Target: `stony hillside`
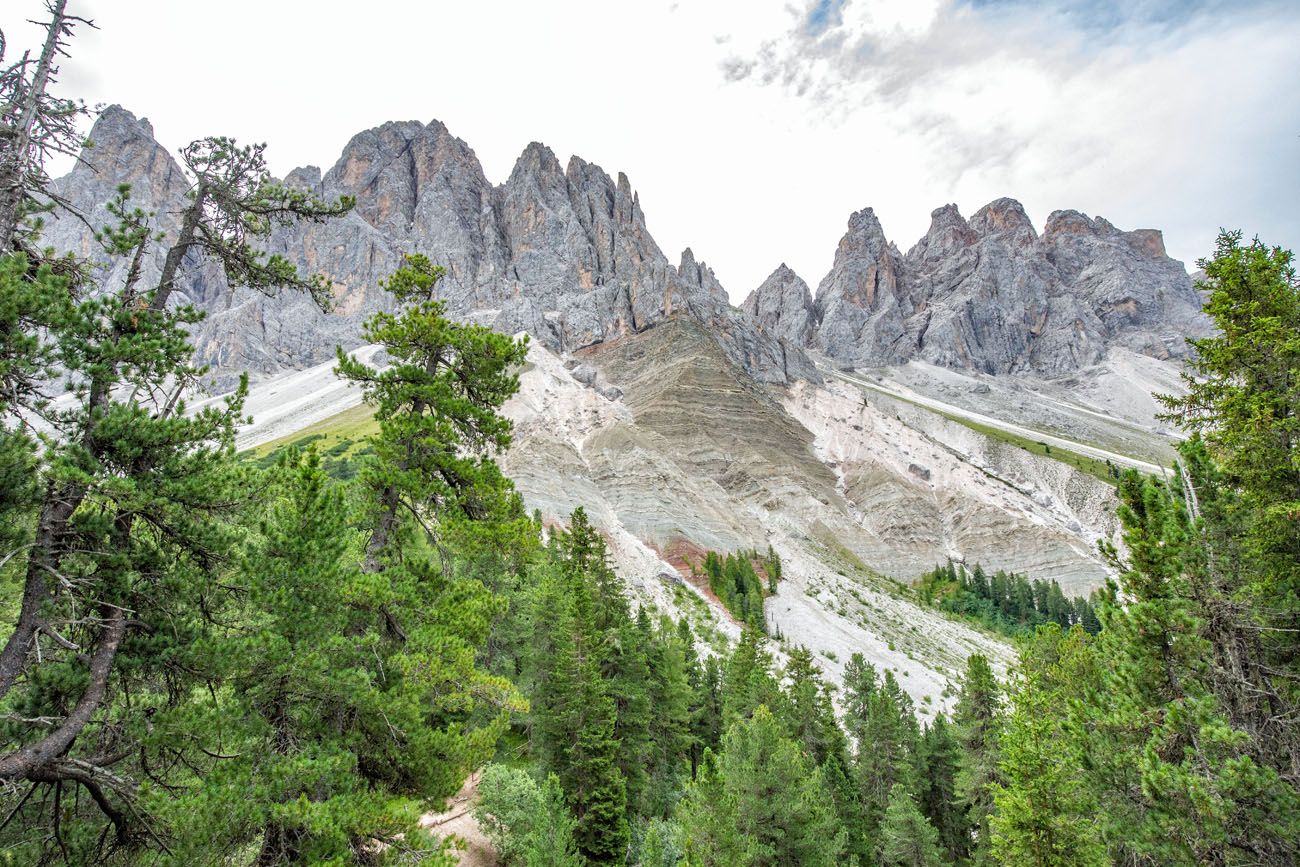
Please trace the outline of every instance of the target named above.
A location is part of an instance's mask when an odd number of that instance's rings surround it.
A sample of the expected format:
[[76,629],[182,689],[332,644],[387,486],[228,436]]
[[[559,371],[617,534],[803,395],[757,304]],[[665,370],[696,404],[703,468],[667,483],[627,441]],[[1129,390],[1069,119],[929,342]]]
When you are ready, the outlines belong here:
[[[507,413],[515,422],[515,441],[502,466],[547,522],[558,522],[581,504],[606,534],[618,569],[635,598],[690,617],[705,637],[736,636],[740,627],[689,573],[707,552],[773,548],[781,557],[784,580],[765,606],[770,632],[814,650],[824,670],[833,678],[854,651],[898,673],[902,683],[926,710],[945,705],[947,687],[973,649],[1005,661],[1009,650],[998,640],[916,604],[905,584],[947,557],[1056,579],[1071,593],[1085,593],[1103,579],[1106,569],[1094,551],[1097,539],[1114,539],[1113,486],[1073,466],[1060,450],[1048,457],[988,436],[954,418],[830,375],[823,384],[801,381],[785,387],[759,383],[731,362],[710,334],[689,316],[677,316],[652,329],[562,355],[535,342]],[[334,382],[326,366],[273,378],[255,387],[248,407],[258,422],[240,439],[243,447],[328,429],[330,416],[355,405],[360,396]]]
[[[361,321],[388,302],[377,284],[409,251],[426,252],[448,269],[441,289],[452,315],[534,338],[520,392],[508,405],[517,436],[503,463],[531,506],[556,522],[583,505],[609,538],[620,572],[638,598],[690,615],[714,636],[734,635],[739,627],[690,573],[705,551],[776,550],[786,578],[765,607],[770,631],[816,651],[832,677],[854,651],[897,671],[923,708],[938,707],[966,655],[977,648],[1005,660],[1001,642],[914,604],[907,583],[946,558],[1058,580],[1068,593],[1087,593],[1107,575],[1095,543],[1115,538],[1112,470],[1125,464],[1156,472],[1170,453],[1149,392],[1174,387],[1182,336],[1203,331],[1195,291],[1181,265],[1165,256],[1158,232],[1125,232],[1074,212],[1056,212],[1040,236],[1014,201],[998,200],[967,221],[951,206],[936,211],[930,232],[906,255],[888,241],[870,208],[856,214],[817,293],[784,264],[737,309],[711,271],[688,248],[673,265],[655,243],[631,183],[575,156],[563,167],[546,146],[531,144],[503,184],[490,184],[470,147],[436,122],[388,124],[356,135],[330,170],[297,169],[285,181],[325,197],[355,195],[357,208],[340,221],[276,228],[271,249],[334,281],[334,309],[326,314],[301,297],[268,297],[231,285],[218,269],[201,270],[182,287],[186,298],[209,313],[195,339],[218,390],[246,369],[260,380],[247,405],[256,422],[240,436],[244,447],[300,435],[360,401],[329,373],[335,345],[358,348]],[[110,179],[131,181],[137,203],[157,211],[160,230],[173,234],[188,185],[180,164],[155,141],[148,122],[114,106],[100,115],[84,163],[59,182],[60,191],[96,224],[105,222]],[[86,225],[66,218],[53,222],[46,239],[56,247],[93,252]]]

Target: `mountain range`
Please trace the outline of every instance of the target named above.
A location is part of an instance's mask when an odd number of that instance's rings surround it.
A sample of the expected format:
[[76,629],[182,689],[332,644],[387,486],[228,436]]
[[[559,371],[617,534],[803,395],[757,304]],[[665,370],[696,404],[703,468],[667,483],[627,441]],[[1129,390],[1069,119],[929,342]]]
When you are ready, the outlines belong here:
[[[504,184],[491,185],[472,149],[438,121],[385,124],[355,135],[328,172],[309,166],[291,171],[284,182],[326,198],[354,195],[357,208],[340,221],[276,228],[269,247],[305,268],[323,273],[336,284],[334,309],[326,314],[302,297],[268,298],[227,284],[222,273],[204,270],[181,287],[187,299],[209,313],[197,337],[200,357],[225,381],[242,369],[262,375],[325,361],[337,345],[357,345],[362,321],[386,303],[377,281],[396,268],[404,252],[424,252],[447,269],[442,290],[450,312],[508,333],[526,331],[549,348],[567,352],[643,331],[677,315],[687,315],[715,335],[727,356],[761,382],[819,381],[806,349],[846,367],[889,365],[916,359],[972,371],[1059,373],[1098,363],[1112,345],[1159,358],[1181,357],[1185,336],[1205,333],[1199,297],[1182,264],[1167,256],[1158,230],[1121,231],[1105,220],[1066,210],[1052,213],[1040,236],[1017,201],[999,198],[966,220],[952,204],[935,210],[929,232],[905,254],[887,239],[872,208],[854,213],[814,297],[804,281],[783,264],[736,309],[711,269],[687,248],[674,266],[655,242],[630,180],[575,156],[565,166],[541,143],[527,145]],[[136,202],[157,212],[160,229],[173,231],[188,183],[178,162],[154,139],[150,123],[112,105],[96,121],[83,162],[59,182],[58,191],[97,226],[108,221],[103,207],[120,177],[131,183]],[[53,222],[46,235],[56,247],[92,253],[86,226],[66,217]]]
[[[897,672],[923,709],[941,706],[968,653],[978,649],[1005,663],[1010,654],[997,638],[915,604],[905,584],[944,559],[1024,572],[1086,595],[1109,575],[1095,543],[1117,541],[1112,472],[1125,465],[1158,472],[1171,450],[1151,393],[1176,390],[1185,337],[1209,333],[1197,292],[1183,265],[1167,256],[1158,230],[1121,231],[1103,218],[1057,210],[1039,233],[1015,200],[997,199],[966,220],[952,204],[934,210],[930,231],[905,254],[888,239],[870,207],[853,214],[817,292],[783,263],[737,307],[709,267],[687,248],[674,265],[655,242],[631,182],[575,156],[564,166],[544,144],[529,144],[502,185],[490,184],[471,148],[436,121],[390,123],[355,135],[331,169],[296,168],[283,182],[323,197],[355,196],[355,210],[331,222],[275,227],[268,248],[335,284],[330,312],[295,294],[270,297],[229,283],[220,269],[193,262],[179,292],[207,313],[193,337],[218,393],[246,370],[255,377],[244,447],[289,440],[360,402],[330,374],[336,346],[359,349],[363,321],[391,303],[379,283],[409,252],[423,252],[447,270],[439,289],[450,315],[533,338],[519,393],[506,408],[515,422],[515,443],[502,462],[531,507],[556,522],[583,505],[609,539],[616,564],[635,596],[734,634],[738,627],[691,573],[705,552],[771,548],[782,557],[784,581],[765,609],[772,632],[815,649],[832,679],[853,651]],[[56,188],[94,227],[109,222],[104,204],[123,180],[163,233],[174,235],[189,183],[178,161],[156,141],[148,122],[115,105],[101,113],[81,162]],[[94,241],[86,222],[53,218],[44,235],[50,245],[94,257]],[[121,265],[104,264],[100,280],[121,279]],[[163,255],[158,249],[144,267],[156,275]]]

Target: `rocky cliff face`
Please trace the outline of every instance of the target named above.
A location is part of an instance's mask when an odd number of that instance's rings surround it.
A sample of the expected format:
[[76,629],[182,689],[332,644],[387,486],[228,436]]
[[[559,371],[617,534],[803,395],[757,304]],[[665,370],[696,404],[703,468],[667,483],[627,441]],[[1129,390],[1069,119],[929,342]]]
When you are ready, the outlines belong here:
[[[729,359],[763,382],[781,382],[818,375],[801,351],[760,332],[749,317],[732,307],[712,271],[687,250],[674,268],[651,237],[638,198],[625,175],[613,179],[598,166],[575,157],[563,168],[549,148],[535,142],[526,148],[504,185],[491,185],[470,147],[436,121],[391,123],[355,135],[332,169],[298,168],[285,181],[327,197],[355,195],[357,209],[340,221],[277,228],[267,245],[307,269],[325,273],[335,284],[335,308],[327,315],[301,296],[266,297],[228,284],[217,268],[193,272],[182,288],[185,297],[209,313],[195,337],[200,357],[227,380],[245,368],[259,374],[317,363],[333,355],[334,345],[355,346],[365,318],[388,303],[377,281],[397,267],[404,252],[423,252],[448,270],[440,289],[451,313],[510,333],[525,330],[551,348],[572,350],[644,330],[675,316],[689,316],[710,328]],[[59,182],[59,191],[97,226],[107,222],[102,206],[118,182],[131,182],[135,203],[158,212],[159,229],[172,234],[188,183],[178,163],[154,140],[149,123],[114,105],[98,118],[84,162]],[[66,217],[56,221],[47,238],[57,247],[91,253],[91,233],[81,222]]]
[[1184,337],[1205,335],[1210,325],[1200,311],[1201,301],[1182,264],[1166,256],[1160,233],[1153,230],[1121,231],[1105,220],[1070,211],[1054,212],[1040,237],[1018,202],[1003,198],[983,207],[967,222],[953,204],[934,210],[929,232],[905,255],[888,240],[871,208],[852,214],[829,274],[820,282],[814,303],[805,307],[796,288],[798,278],[779,268],[744,304],[765,329],[775,329],[797,345],[812,346],[843,366],[888,366],[914,359],[987,373],[1032,372],[1055,374],[1094,364],[1114,345],[1159,358],[1177,358],[1186,353]]
[[[987,373],[1034,372],[1053,374],[1092,365],[1115,345],[1162,359],[1184,354],[1183,337],[1207,332],[1198,296],[1181,264],[1167,257],[1156,230],[1121,231],[1105,220],[1070,211],[1054,212],[1040,236],[1017,201],[999,198],[966,220],[952,204],[934,211],[929,232],[905,255],[887,237],[870,207],[853,215],[814,300],[805,282],[783,264],[736,309],[711,269],[686,249],[675,267],[657,246],[630,181],[574,156],[564,167],[542,143],[529,144],[504,184],[491,185],[471,148],[436,121],[390,123],[355,135],[328,172],[311,166],[293,170],[285,181],[328,198],[347,193],[357,199],[356,211],[334,222],[275,228],[268,248],[334,281],[334,309],[327,315],[301,296],[268,297],[229,284],[218,267],[188,268],[181,294],[208,313],[194,340],[220,385],[247,369],[256,375],[323,362],[340,346],[358,345],[362,321],[389,302],[377,283],[409,252],[424,252],[448,270],[440,289],[451,313],[511,333],[526,330],[549,348],[567,351],[608,342],[683,315],[707,327],[728,358],[763,383],[820,378],[803,350],[813,347],[842,366],[881,366],[914,359]],[[104,205],[122,181],[131,183],[135,204],[156,211],[158,228],[174,237],[188,182],[176,160],[155,141],[150,123],[115,105],[99,116],[83,163],[59,181],[59,191],[98,228],[109,221]],[[94,257],[92,232],[79,220],[53,218],[46,238],[54,247]],[[122,263],[104,265],[102,280],[122,280]],[[145,266],[156,274],[164,252],[162,243]]]
[[746,298],[740,308],[756,320],[761,331],[797,346],[806,346],[810,344],[817,325],[817,313],[808,285],[783,262],[764,282]]

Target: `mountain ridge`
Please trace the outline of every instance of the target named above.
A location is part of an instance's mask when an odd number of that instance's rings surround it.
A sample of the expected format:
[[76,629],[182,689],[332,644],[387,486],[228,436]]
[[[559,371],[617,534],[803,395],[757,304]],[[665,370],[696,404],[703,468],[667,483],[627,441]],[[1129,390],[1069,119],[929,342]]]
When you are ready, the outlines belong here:
[[845,367],[879,367],[917,360],[990,374],[1030,372],[1053,376],[1099,363],[1111,347],[1119,346],[1160,359],[1181,359],[1188,352],[1183,338],[1205,336],[1211,331],[1197,290],[1182,264],[1166,255],[1161,232],[1150,229],[1122,231],[1105,219],[1070,210],[1053,211],[1040,235],[1017,200],[1002,197],[982,207],[968,221],[952,203],[933,210],[929,231],[904,254],[886,235],[872,207],[851,214],[830,272],[819,283],[815,294],[783,263],[741,306],[759,316],[761,326],[779,337],[816,350]]
[[[307,165],[290,171],[284,183],[327,197],[354,195],[357,208],[341,220],[275,228],[267,247],[305,269],[323,272],[335,285],[333,310],[327,315],[301,296],[267,297],[229,284],[217,268],[203,268],[180,289],[209,315],[195,332],[196,349],[219,385],[228,385],[244,368],[259,376],[327,361],[336,346],[359,346],[361,322],[388,303],[377,283],[409,252],[426,252],[447,270],[441,289],[450,313],[510,333],[526,331],[556,351],[571,351],[644,330],[683,313],[709,328],[731,361],[762,382],[820,381],[809,349],[844,367],[873,367],[917,360],[987,373],[1034,372],[1054,375],[1095,364],[1115,344],[1159,358],[1182,357],[1181,336],[1207,332],[1196,292],[1180,263],[1166,256],[1158,230],[1121,231],[1105,220],[1070,211],[1054,211],[1040,235],[1015,199],[997,199],[966,220],[953,204],[934,210],[930,230],[905,253],[888,239],[871,207],[851,214],[830,271],[813,292],[784,264],[736,307],[714,273],[688,246],[673,265],[654,240],[631,182],[575,155],[564,166],[544,143],[529,143],[502,184],[491,185],[471,147],[437,121],[392,121],[354,135],[329,170]],[[154,139],[151,125],[120,106],[110,106],[97,119],[83,162],[58,181],[58,191],[98,226],[108,222],[106,177],[127,178],[137,204],[157,212],[158,229],[172,234],[188,182],[177,160]],[[77,220],[52,218],[46,237],[59,248],[92,253],[90,231]],[[160,265],[157,251],[146,268]]]

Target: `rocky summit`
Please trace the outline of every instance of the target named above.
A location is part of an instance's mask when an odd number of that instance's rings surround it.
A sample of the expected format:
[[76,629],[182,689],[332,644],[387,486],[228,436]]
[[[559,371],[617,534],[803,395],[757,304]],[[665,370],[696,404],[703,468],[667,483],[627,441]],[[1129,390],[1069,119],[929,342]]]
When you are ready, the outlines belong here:
[[[625,175],[612,178],[600,167],[575,156],[563,167],[550,149],[536,142],[526,147],[504,185],[491,185],[472,149],[440,123],[394,122],[355,135],[327,173],[311,166],[292,171],[284,182],[326,197],[353,195],[358,205],[345,218],[324,223],[276,227],[269,246],[304,269],[325,274],[335,285],[333,310],[324,314],[306,297],[269,297],[228,285],[222,273],[207,271],[181,287],[186,298],[209,313],[196,338],[200,359],[213,367],[219,383],[246,369],[258,375],[310,365],[332,357],[335,345],[357,346],[362,321],[386,303],[378,281],[397,267],[404,252],[424,252],[447,270],[441,290],[451,315],[477,320],[507,333],[526,331],[552,349],[572,350],[643,330],[682,314],[708,326],[729,359],[763,382],[818,377],[803,352],[761,332],[745,314],[733,307],[711,270],[687,249],[675,268],[650,236],[638,197]],[[154,138],[150,123],[115,105],[100,114],[81,164],[58,182],[58,192],[97,225],[108,222],[102,206],[119,180],[131,182],[135,204],[157,212],[159,228],[172,232],[187,187],[181,166]],[[85,224],[65,216],[51,227],[48,238],[58,247],[90,252],[92,238]]]
[[1054,211],[1040,236],[1018,202],[1004,198],[983,207],[968,222],[952,204],[933,211],[930,231],[905,254],[887,238],[871,207],[853,214],[836,251],[833,266],[812,299],[804,282],[782,265],[743,305],[765,329],[800,346],[813,347],[844,367],[876,367],[919,359],[940,365],[988,373],[1034,372],[1056,374],[1095,364],[1115,345],[1157,358],[1179,358],[1185,353],[1185,337],[1205,335],[1209,326],[1201,311],[1201,300],[1182,263],[1168,257],[1158,230],[1121,231],[1103,218],[1091,218],[1076,211]]
[[[284,183],[327,197],[354,195],[357,208],[341,220],[275,227],[269,247],[305,269],[325,274],[334,284],[334,305],[328,314],[302,296],[269,297],[229,283],[219,269],[192,270],[181,287],[185,299],[208,312],[195,337],[199,355],[223,385],[246,369],[257,377],[330,359],[336,345],[357,346],[363,320],[387,303],[378,283],[409,252],[424,252],[447,269],[441,292],[451,314],[511,333],[525,331],[551,349],[568,352],[643,331],[676,316],[688,316],[711,332],[727,358],[762,383],[820,379],[805,350],[815,350],[842,367],[873,367],[917,360],[980,372],[1066,372],[1097,363],[1113,345],[1158,358],[1180,357],[1185,336],[1205,333],[1199,298],[1182,264],[1166,256],[1157,230],[1121,231],[1105,220],[1070,211],[1053,212],[1040,236],[1016,201],[1000,198],[966,220],[952,204],[934,211],[929,232],[906,255],[888,240],[872,208],[854,213],[814,297],[803,280],[783,264],[737,308],[710,268],[688,248],[674,266],[655,243],[632,183],[576,156],[564,165],[541,143],[529,144],[502,185],[489,183],[473,150],[440,122],[388,122],[354,136],[328,172],[308,166],[290,172]],[[109,222],[104,206],[120,179],[130,182],[135,204],[156,212],[158,228],[173,235],[188,185],[182,166],[155,139],[149,122],[113,105],[100,115],[81,163],[58,183],[58,191],[96,227]],[[86,224],[66,216],[52,221],[46,236],[55,247],[91,254],[94,240]],[[161,267],[160,249],[146,267]]]

